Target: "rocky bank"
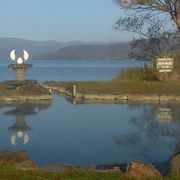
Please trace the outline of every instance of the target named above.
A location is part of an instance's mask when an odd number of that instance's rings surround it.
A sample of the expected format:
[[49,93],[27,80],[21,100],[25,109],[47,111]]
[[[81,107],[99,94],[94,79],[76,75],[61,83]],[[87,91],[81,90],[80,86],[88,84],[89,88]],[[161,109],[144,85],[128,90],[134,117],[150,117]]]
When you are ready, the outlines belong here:
[[[146,163],[139,161],[133,161],[126,165],[127,164],[122,164],[100,165],[88,165],[84,167],[80,167],[74,166],[67,164],[62,163],[56,164],[51,164],[40,167],[37,165],[35,161],[29,160],[27,153],[23,151],[21,152],[12,152],[6,151],[4,152],[0,152],[0,164],[14,164],[16,169],[31,170],[39,170],[51,172],[60,172],[58,173],[70,172],[75,168],[77,168],[84,169],[89,171],[105,173],[110,172],[115,172],[120,174],[126,178],[126,179],[130,178],[139,179],[145,179],[149,178],[152,179],[156,178],[163,179],[164,176],[161,174],[159,170],[155,168],[156,167],[151,164]],[[176,153],[178,154],[173,155],[169,162],[170,164],[169,172],[166,176],[172,175],[176,175],[176,177],[180,177],[180,153]]]
[[27,80],[23,81],[4,81],[0,86],[0,97],[1,101],[33,101],[48,100],[52,100],[53,98],[52,94],[50,93],[48,89],[45,88],[35,80]]

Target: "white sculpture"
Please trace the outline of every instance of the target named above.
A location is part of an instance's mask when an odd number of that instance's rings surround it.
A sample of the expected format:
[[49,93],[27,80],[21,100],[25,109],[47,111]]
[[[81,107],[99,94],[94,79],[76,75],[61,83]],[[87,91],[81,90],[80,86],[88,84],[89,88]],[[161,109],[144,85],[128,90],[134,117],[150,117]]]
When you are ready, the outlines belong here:
[[29,58],[29,55],[27,51],[25,50],[23,50],[24,56],[23,54],[23,58],[21,57],[16,58],[16,55],[15,50],[12,50],[10,54],[10,58],[14,61],[16,60],[17,64],[23,64],[25,60],[26,62]]
[[26,62],[29,58],[29,55],[27,51],[25,50],[23,50],[24,54],[24,59]]
[[13,61],[16,59],[15,50],[13,50],[12,52],[11,50],[10,57]]

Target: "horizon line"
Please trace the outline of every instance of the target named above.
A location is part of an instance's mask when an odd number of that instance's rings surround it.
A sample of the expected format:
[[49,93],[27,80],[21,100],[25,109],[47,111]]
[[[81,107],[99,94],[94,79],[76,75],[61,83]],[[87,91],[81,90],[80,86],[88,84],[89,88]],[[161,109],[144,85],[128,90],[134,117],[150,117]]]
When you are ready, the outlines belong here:
[[27,38],[15,37],[0,37],[0,39],[14,39],[23,40],[30,41],[45,42],[59,42],[64,43],[75,42],[90,43],[126,43],[132,41],[133,39],[132,40],[122,41],[118,40],[120,41],[113,40],[107,41],[108,40],[104,41],[92,41],[76,40],[69,40],[65,41],[57,40],[50,39],[44,40],[31,39]]

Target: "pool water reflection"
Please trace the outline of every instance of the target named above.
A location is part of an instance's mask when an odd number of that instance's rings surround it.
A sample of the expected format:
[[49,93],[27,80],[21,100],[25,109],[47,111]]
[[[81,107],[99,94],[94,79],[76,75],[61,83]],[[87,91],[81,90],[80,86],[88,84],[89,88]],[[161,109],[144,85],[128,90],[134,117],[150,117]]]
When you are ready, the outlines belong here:
[[81,166],[89,164],[127,163],[133,160],[141,160],[147,162],[159,164],[167,162],[172,154],[180,150],[180,115],[179,104],[171,103],[161,104],[155,103],[137,104],[139,103],[99,104],[76,103],[76,105],[67,100],[63,97],[55,96],[54,101],[52,102],[9,104],[5,104],[1,103],[0,116],[0,150],[19,151],[26,150],[31,160],[35,160],[40,165],[64,162]]

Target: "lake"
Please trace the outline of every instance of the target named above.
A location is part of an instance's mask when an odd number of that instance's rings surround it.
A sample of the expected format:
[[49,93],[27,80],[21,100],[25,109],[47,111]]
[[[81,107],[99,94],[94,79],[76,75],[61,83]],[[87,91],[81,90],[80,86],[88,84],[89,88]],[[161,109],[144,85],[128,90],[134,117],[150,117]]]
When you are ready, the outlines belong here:
[[[120,61],[120,60],[69,60],[43,60],[45,61],[39,60],[29,60],[28,62],[33,64],[33,68],[28,70],[26,75],[28,79],[36,79],[41,82],[54,80],[55,81],[61,81],[82,80],[106,80],[114,78],[117,74],[119,72],[123,69],[136,66],[142,66],[145,62],[141,61],[129,60]],[[6,66],[13,62],[10,60],[3,60],[1,61],[0,62],[0,81],[3,81],[9,79],[14,79],[15,75],[15,73],[10,69]]]
[[[55,94],[52,102],[48,101],[44,101],[36,103],[30,103],[0,104],[0,151],[8,150],[11,151],[20,151],[24,150],[28,152],[30,159],[34,160],[40,165],[50,164],[63,162],[81,166],[89,164],[94,164],[98,165],[116,163],[127,163],[133,160],[140,160],[161,165],[167,162],[173,153],[180,151],[180,111],[179,104],[171,103],[165,103],[161,104],[155,103],[147,103],[141,104],[136,102],[132,103],[106,104],[97,103],[92,104],[84,103],[74,103],[70,100]],[[100,80],[111,79],[121,70],[128,67],[140,65],[145,62],[129,61],[49,61],[33,61],[34,67],[28,74],[28,78],[34,78],[40,81],[51,80]],[[1,80],[13,78],[13,73],[7,70],[6,66],[8,63],[3,61],[0,66]]]

